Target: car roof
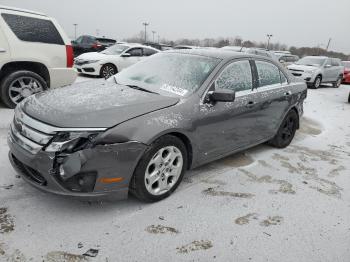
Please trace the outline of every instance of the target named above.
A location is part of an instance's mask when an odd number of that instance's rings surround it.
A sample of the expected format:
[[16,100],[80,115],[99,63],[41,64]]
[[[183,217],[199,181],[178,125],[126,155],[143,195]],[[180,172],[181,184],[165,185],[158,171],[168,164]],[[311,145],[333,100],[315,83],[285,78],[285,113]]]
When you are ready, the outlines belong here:
[[[212,49],[198,48],[196,49],[176,49],[165,51],[164,52],[170,53],[174,53],[189,54],[203,56],[225,60],[231,60],[229,59],[244,57],[260,58],[263,56],[257,56],[257,55],[239,52],[231,51],[233,50],[217,49]],[[262,57],[267,59],[272,60],[267,57]]]
[[146,48],[158,51],[160,50],[154,48],[150,46],[144,45],[137,43],[129,43],[125,42],[123,43],[115,43],[118,45],[122,45],[130,47],[137,47]]
[[30,10],[24,9],[13,7],[8,6],[0,5],[0,11],[1,9],[3,10],[14,11],[21,12],[29,14],[33,14],[47,17],[47,15],[43,13],[38,12]]

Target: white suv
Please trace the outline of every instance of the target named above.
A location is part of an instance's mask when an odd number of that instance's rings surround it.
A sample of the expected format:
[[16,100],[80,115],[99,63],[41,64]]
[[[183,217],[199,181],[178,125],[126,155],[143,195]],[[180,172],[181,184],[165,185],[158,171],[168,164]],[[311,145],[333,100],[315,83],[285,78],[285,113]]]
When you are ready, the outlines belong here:
[[74,82],[77,76],[76,71],[72,68],[73,64],[73,50],[70,44],[70,41],[63,30],[54,19],[40,13],[10,7],[0,6],[0,98],[6,106],[13,108],[25,98],[33,94],[48,89],[68,85]]
[[287,66],[288,70],[295,76],[304,79],[308,85],[308,86],[316,89],[321,86],[322,83],[331,83],[335,87],[339,87],[341,84],[343,79],[344,67],[341,63],[340,59],[334,58],[330,58],[323,56],[307,56],[297,61],[295,64]]

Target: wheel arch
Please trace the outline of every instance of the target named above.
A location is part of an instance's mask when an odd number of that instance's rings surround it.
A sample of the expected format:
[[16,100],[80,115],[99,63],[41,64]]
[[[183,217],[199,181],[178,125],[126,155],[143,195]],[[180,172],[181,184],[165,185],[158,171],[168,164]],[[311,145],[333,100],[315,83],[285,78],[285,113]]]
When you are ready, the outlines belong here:
[[7,63],[1,68],[0,73],[0,78],[2,78],[13,72],[22,70],[26,70],[31,71],[39,75],[44,79],[47,84],[48,87],[50,87],[50,75],[47,67],[43,64],[38,62],[18,61],[15,61]]

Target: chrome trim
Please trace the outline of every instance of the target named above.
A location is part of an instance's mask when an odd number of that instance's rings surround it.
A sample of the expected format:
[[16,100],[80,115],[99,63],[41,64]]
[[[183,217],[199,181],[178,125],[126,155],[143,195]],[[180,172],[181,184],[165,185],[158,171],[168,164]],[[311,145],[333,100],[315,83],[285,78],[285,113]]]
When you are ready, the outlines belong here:
[[[58,132],[75,132],[94,131],[104,131],[108,128],[73,128],[75,127],[69,128],[62,128],[49,125],[39,121],[29,116],[25,113],[24,113],[20,107],[19,105],[16,109],[17,112],[15,112],[15,118],[18,118],[18,120],[25,124],[25,125],[29,126],[33,129],[37,130],[43,133],[53,135]],[[17,115],[20,114],[19,116]]]
[[14,127],[17,131],[17,125],[21,127],[19,128],[22,130],[18,130],[19,132],[20,133],[27,138],[41,145],[45,145],[46,144],[51,140],[53,136],[45,134],[30,127],[23,123],[18,122],[18,121],[16,118],[14,121]]
[[42,146],[38,144],[37,144],[23,136],[13,127],[13,122],[10,126],[10,129],[9,136],[12,142],[14,142],[20,146],[24,149],[28,151],[33,154],[37,154],[42,148]]

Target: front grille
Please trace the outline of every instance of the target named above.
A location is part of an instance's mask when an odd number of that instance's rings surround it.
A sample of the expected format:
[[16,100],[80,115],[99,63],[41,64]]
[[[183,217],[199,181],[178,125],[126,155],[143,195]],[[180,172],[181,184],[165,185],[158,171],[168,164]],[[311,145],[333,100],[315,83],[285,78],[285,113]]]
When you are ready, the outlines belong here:
[[45,186],[47,185],[47,181],[46,180],[40,173],[26,165],[21,162],[13,155],[11,156],[13,161],[13,162],[16,166],[21,172],[24,176],[32,181],[37,184],[41,186]]
[[49,126],[32,118],[26,115],[18,106],[15,111],[15,116],[13,121],[10,127],[10,137],[13,142],[15,142],[23,148],[33,154],[37,153],[47,144],[48,144],[53,137],[55,133],[50,130]]

